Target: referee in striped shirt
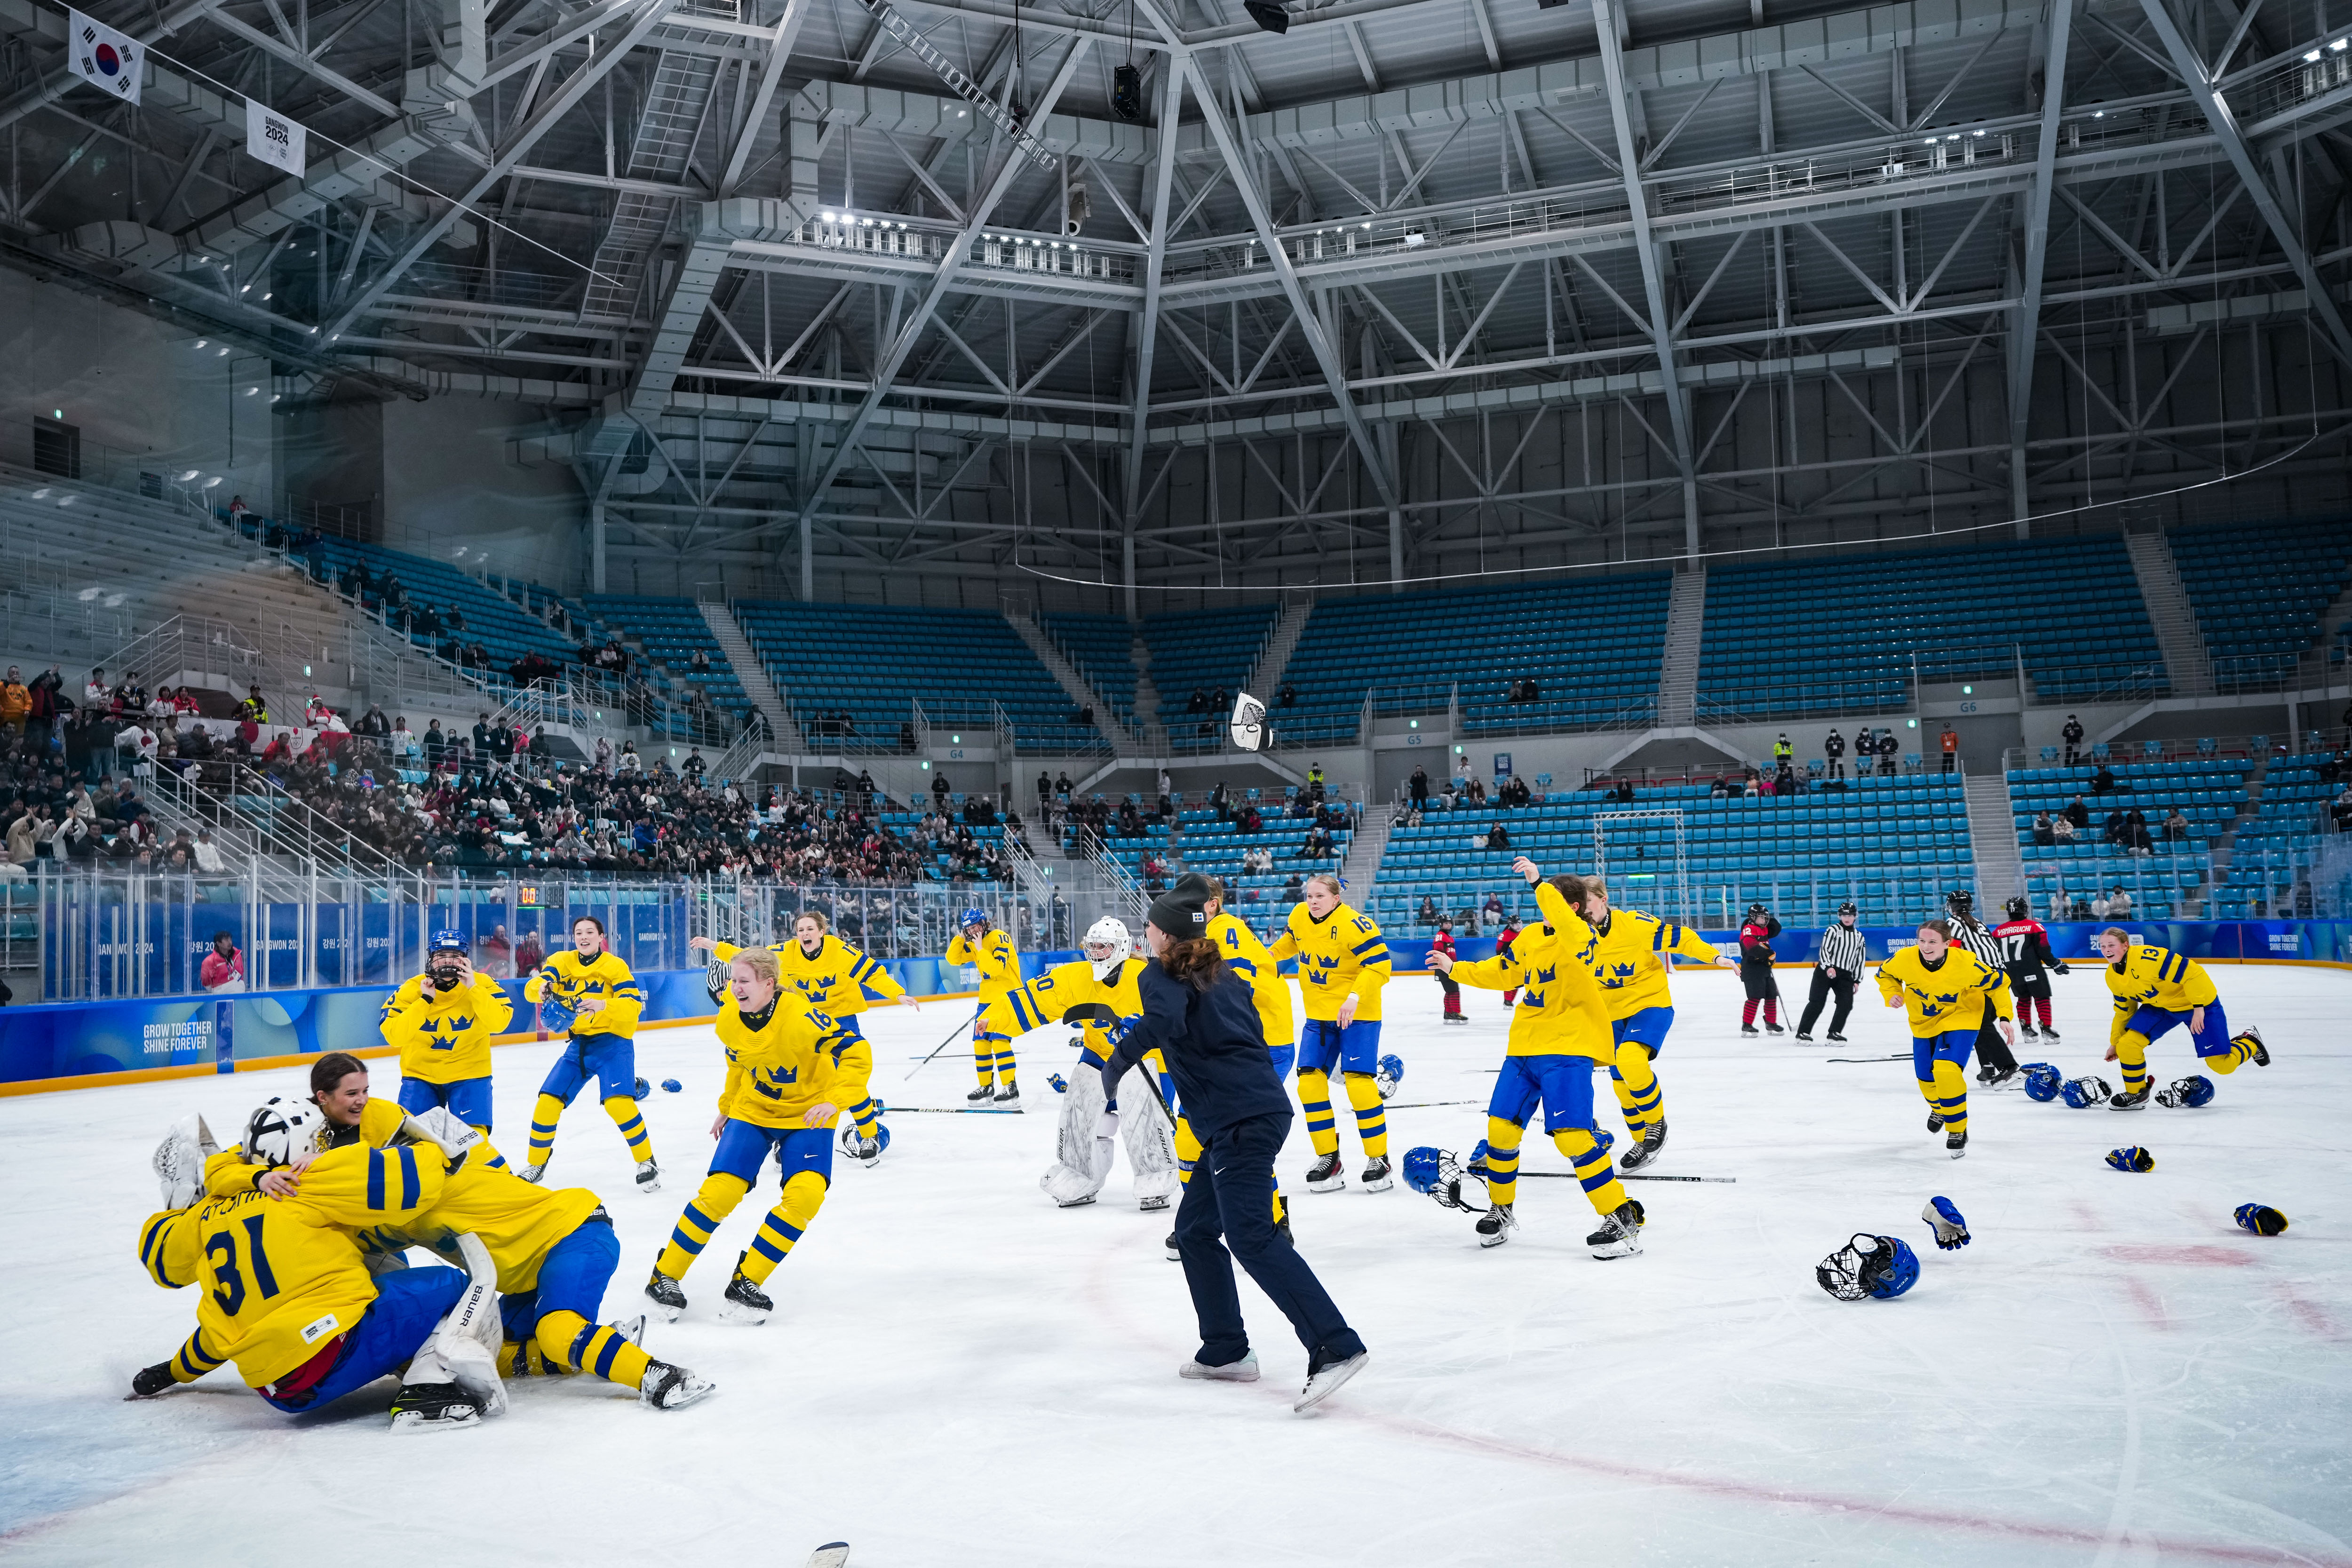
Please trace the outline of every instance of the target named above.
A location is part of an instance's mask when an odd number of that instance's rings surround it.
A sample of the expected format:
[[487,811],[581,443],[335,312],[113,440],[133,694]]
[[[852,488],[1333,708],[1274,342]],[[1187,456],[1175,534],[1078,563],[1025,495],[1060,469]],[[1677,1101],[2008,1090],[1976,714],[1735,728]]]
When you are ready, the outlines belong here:
[[1808,1001],[1795,1035],[1796,1041],[1811,1043],[1812,1027],[1832,994],[1836,1001],[1827,1037],[1832,1042],[1844,1042],[1843,1027],[1851,1012],[1864,958],[1864,942],[1855,926],[1859,910],[1849,900],[1839,907],[1836,919],[1822,933]]
[[[1959,888],[1947,894],[1946,907],[1956,942],[1989,967],[2007,975],[2006,957],[2000,941],[1974,916],[1972,892]],[[1998,1029],[1996,1010],[1987,1006],[1975,1049],[1979,1067],[1977,1082],[1988,1088],[2020,1087],[2019,1064]]]

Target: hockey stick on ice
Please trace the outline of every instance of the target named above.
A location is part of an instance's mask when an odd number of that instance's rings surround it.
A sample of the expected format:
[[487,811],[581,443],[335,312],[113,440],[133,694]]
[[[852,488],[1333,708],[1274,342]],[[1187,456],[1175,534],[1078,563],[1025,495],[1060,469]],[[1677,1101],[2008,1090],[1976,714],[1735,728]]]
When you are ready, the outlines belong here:
[[910,1079],[941,1053],[957,1037],[958,1034],[966,1031],[971,1024],[978,1021],[980,1014],[977,1009],[974,1015],[953,1026],[947,1037],[907,1075],[907,1081]]
[[1908,1054],[1891,1054],[1885,1056],[1858,1058],[1823,1058],[1826,1062],[1838,1063],[1870,1063],[1912,1059]]
[[[1737,1178],[1715,1176],[1682,1175],[1617,1172],[1617,1179],[1622,1181],[1643,1181],[1736,1184]],[[1521,1171],[1517,1179],[1576,1179],[1575,1172],[1541,1172]]]

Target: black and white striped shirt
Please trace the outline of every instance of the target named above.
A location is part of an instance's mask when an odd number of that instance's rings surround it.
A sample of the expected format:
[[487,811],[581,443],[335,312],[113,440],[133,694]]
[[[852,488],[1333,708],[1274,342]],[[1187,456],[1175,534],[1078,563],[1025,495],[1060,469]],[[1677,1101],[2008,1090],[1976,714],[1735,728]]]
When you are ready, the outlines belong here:
[[1862,972],[1864,955],[1864,939],[1857,929],[1846,926],[1841,921],[1833,921],[1823,931],[1816,967],[1840,972],[1846,976],[1858,976]]
[[1958,942],[1996,973],[2007,974],[2007,960],[2001,944],[1988,927],[1954,918],[1950,921]]

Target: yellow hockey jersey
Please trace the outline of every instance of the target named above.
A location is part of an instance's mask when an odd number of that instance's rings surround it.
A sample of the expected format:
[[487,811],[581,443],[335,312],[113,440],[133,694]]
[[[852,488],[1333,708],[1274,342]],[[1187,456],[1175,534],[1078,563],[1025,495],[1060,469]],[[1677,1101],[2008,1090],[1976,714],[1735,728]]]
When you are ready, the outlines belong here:
[[551,955],[526,985],[526,997],[536,1004],[551,996],[575,1006],[583,997],[600,997],[604,1005],[595,1011],[579,1013],[569,1029],[572,1036],[607,1035],[633,1038],[644,1005],[643,994],[628,965],[611,952],[600,952],[593,961],[583,962],[576,949],[566,948]]
[[1622,1020],[1643,1009],[1672,1006],[1669,954],[1675,953],[1710,963],[1717,957],[1717,951],[1691,930],[1640,911],[1613,908],[1604,929],[1594,928],[1596,942],[1594,966],[1611,1021]]
[[411,977],[383,1003],[380,1015],[380,1031],[386,1044],[399,1048],[402,1076],[438,1085],[490,1076],[489,1037],[503,1031],[512,1016],[513,1005],[496,979],[478,972],[468,981],[445,993],[436,989],[428,976]]
[[[831,933],[824,935],[816,953],[810,955],[797,940],[772,945],[768,950],[777,955],[782,978],[796,988],[810,1005],[838,1018],[862,1012],[870,1005],[866,990],[869,986],[887,1000],[904,996],[905,990],[882,964]],[[720,962],[731,960],[741,949],[730,943],[714,943],[713,955]]]
[[[798,1129],[806,1126],[806,1111],[821,1102],[841,1109],[856,1105],[866,1099],[872,1065],[872,1048],[864,1039],[843,1029],[829,1015],[808,1006],[793,990],[779,990],[775,1005],[762,1026],[755,1030],[743,1018],[731,994],[724,998],[715,1026],[730,1064],[718,1106],[722,1115],[764,1127]],[[834,1118],[817,1124],[832,1127]]]
[[[409,1218],[374,1227],[362,1242],[392,1253],[420,1246],[463,1268],[456,1239],[469,1231],[482,1242],[498,1271],[497,1289],[503,1294],[535,1289],[540,1268],[550,1248],[577,1229],[602,1204],[596,1194],[582,1187],[547,1189],[524,1181],[509,1170],[499,1152],[486,1140],[467,1149],[454,1169],[448,1170],[439,1198]],[[428,1144],[416,1149],[418,1158],[450,1163]]]
[[[1091,963],[1084,959],[1056,966],[982,1008],[983,1028],[992,1036],[1011,1038],[1058,1022],[1068,1008],[1084,1004],[1107,1004],[1122,1019],[1139,1018],[1144,1011],[1137,980],[1146,963],[1133,957],[1123,962],[1118,972],[1108,983],[1097,979]],[[1111,1034],[1097,1023],[1082,1026],[1082,1042],[1098,1068],[1112,1051]]]
[[2145,945],[2129,948],[2122,963],[2105,964],[2105,977],[2118,1016],[2126,1016],[2144,1005],[2183,1013],[2218,1001],[2218,991],[2205,971],[2196,961],[2161,947]]
[[298,1194],[280,1200],[255,1192],[207,1202],[193,1211],[201,1260],[195,1282],[205,1289],[198,1307],[198,1328],[173,1364],[198,1374],[232,1361],[247,1384],[261,1389],[304,1364],[333,1336],[354,1329],[377,1293],[355,1235],[362,1229],[408,1219],[440,1199],[445,1183],[444,1159],[429,1146],[383,1150],[357,1144],[323,1153],[302,1173]]
[[970,942],[960,929],[950,943],[943,961],[949,965],[975,965],[980,973],[980,995],[982,1006],[1000,1000],[1022,982],[1017,956],[1009,935],[999,928],[985,931],[977,946]]
[[1981,1027],[1988,1005],[2000,1019],[2013,1016],[2005,971],[1989,967],[1963,947],[1953,944],[1939,965],[1930,970],[1916,947],[1899,949],[1880,965],[1875,974],[1883,995],[1890,1005],[1899,997],[1904,1002],[1912,1035],[1918,1037]]
[[1538,884],[1537,899],[1548,923],[1521,931],[1507,952],[1473,963],[1457,963],[1450,973],[1457,982],[1487,990],[1518,990],[1507,1047],[1507,1056],[1573,1055],[1601,1062],[1614,1058],[1614,1047],[1608,1006],[1594,968],[1597,939],[1591,926],[1549,883]]
[[1357,1021],[1380,1021],[1381,991],[1391,973],[1391,956],[1378,923],[1342,902],[1318,922],[1303,902],[1293,909],[1285,931],[1268,954],[1275,963],[1296,956],[1307,1019],[1335,1021],[1348,994],[1358,996]]
[[1215,942],[1227,966],[1243,976],[1250,986],[1268,1047],[1295,1045],[1297,1034],[1288,981],[1279,973],[1277,963],[1252,929],[1231,912],[1222,912],[1209,922],[1205,933]]

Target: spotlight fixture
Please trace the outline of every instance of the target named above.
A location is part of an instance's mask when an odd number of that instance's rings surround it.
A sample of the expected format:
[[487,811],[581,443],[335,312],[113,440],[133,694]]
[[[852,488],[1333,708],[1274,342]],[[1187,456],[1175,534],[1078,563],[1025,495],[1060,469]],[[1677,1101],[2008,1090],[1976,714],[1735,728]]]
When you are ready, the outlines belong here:
[[1140,74],[1138,68],[1130,64],[1118,66],[1114,69],[1110,106],[1115,115],[1123,120],[1132,121],[1140,121],[1142,111]]
[[1090,215],[1090,201],[1087,188],[1083,183],[1074,183],[1069,186],[1064,212],[1064,232],[1067,237],[1075,237],[1080,235]]
[[1262,30],[1279,35],[1286,33],[1289,24],[1289,17],[1286,9],[1273,0],[1244,0],[1244,10]]

